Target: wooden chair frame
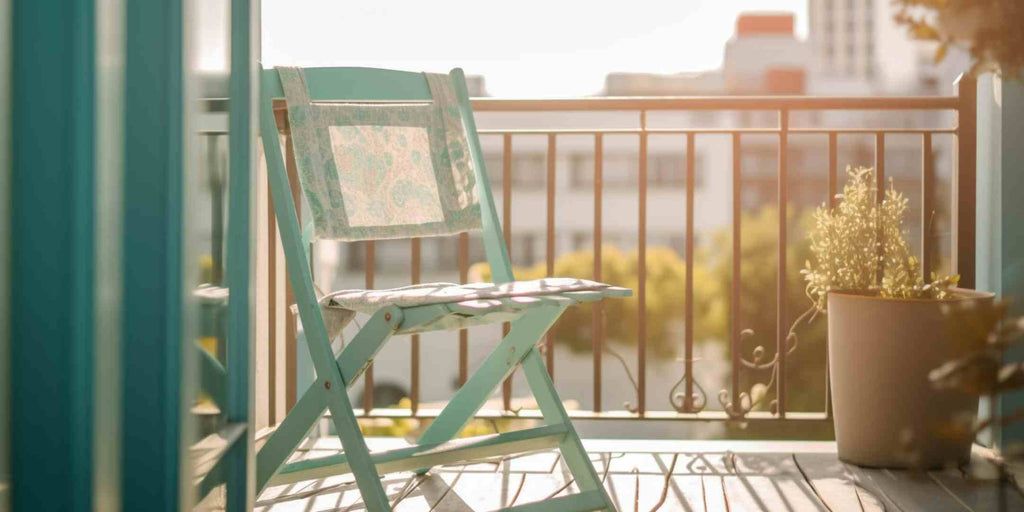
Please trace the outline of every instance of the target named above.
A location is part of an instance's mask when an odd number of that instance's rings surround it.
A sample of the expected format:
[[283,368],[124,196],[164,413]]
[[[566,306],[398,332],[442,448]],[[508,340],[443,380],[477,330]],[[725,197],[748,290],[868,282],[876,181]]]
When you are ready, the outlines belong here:
[[[536,297],[426,305],[406,308],[390,306],[377,311],[337,357],[333,353],[315,293],[304,241],[279,144],[264,144],[271,192],[286,259],[286,264],[317,378],[259,451],[257,458],[257,492],[268,486],[352,472],[368,511],[391,510],[378,473],[414,470],[422,474],[431,466],[558,447],[581,493],[513,508],[517,510],[615,510],[613,505],[592,465],[554,387],[536,345],[565,309],[575,303],[631,294],[630,290],[618,288],[596,291],[565,292]],[[346,390],[353,384],[388,339],[397,334],[431,330],[440,320],[453,315],[494,315],[494,319],[512,320],[510,331],[420,437],[417,446],[373,454],[368,451]],[[368,68],[306,68],[305,73],[313,101],[431,101],[431,94],[424,74]],[[545,426],[465,440],[452,441],[495,389],[521,364],[542,414]],[[450,71],[474,166],[482,219],[484,247],[496,283],[511,282],[514,278],[490,188],[462,69]],[[338,456],[284,463],[327,408],[345,452]],[[272,102],[284,96],[278,73],[273,69],[261,71],[260,127],[263,141],[278,141],[278,130]]]

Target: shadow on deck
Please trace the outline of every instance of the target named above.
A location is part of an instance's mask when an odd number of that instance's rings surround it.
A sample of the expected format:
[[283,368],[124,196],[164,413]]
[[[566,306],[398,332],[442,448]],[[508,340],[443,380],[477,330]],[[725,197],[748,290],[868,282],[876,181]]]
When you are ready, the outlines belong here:
[[[976,446],[970,466],[925,472],[899,471],[860,468],[839,462],[833,442],[680,441],[658,440],[584,440],[587,449],[607,489],[621,511],[655,511],[827,510],[836,511],[913,510],[997,510],[1000,498],[996,472],[987,450]],[[420,478],[408,472],[384,476],[385,486],[395,511],[464,512],[494,510],[578,491],[556,452],[541,452],[466,465],[438,467]],[[255,510],[354,511],[364,510],[351,474],[267,488],[258,498]],[[338,440],[325,438],[306,444],[300,458],[314,458],[340,453]],[[404,440],[389,438],[368,438],[372,451],[406,447]],[[1009,485],[1004,493],[1008,510],[1024,510],[1024,495]]]

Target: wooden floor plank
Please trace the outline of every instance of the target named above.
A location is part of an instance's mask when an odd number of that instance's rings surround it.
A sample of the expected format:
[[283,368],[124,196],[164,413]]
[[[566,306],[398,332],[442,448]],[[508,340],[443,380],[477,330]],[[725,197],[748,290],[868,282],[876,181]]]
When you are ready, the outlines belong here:
[[[972,464],[964,468],[926,473],[859,468],[839,462],[835,450],[822,443],[807,445],[814,449],[802,450],[800,443],[768,442],[713,442],[702,452],[696,443],[632,440],[607,443],[589,453],[598,473],[606,476],[605,487],[621,511],[659,512],[742,511],[893,511],[998,510],[998,496],[991,464],[981,449],[972,454]],[[559,455],[552,451],[502,461],[481,462],[464,466],[437,467],[417,481],[411,473],[388,474],[382,482],[397,512],[466,512],[498,509],[514,501],[519,505],[577,492]],[[260,496],[255,510],[270,512],[280,510],[364,510],[358,492],[349,474],[267,488]],[[294,457],[319,457],[338,449],[333,445],[308,441],[307,450]],[[1014,491],[1007,494],[1007,510],[1024,510],[1024,496]]]
[[[676,510],[681,510],[687,512],[704,512],[706,508],[704,493],[703,477],[698,475],[673,475],[670,485],[669,493],[670,499],[659,510],[663,511]],[[678,508],[671,508],[670,505],[674,503],[677,504]],[[674,501],[670,498],[674,496]]]
[[502,508],[505,504],[501,500],[500,488],[502,475],[494,473],[465,472],[458,474],[440,474],[451,489],[443,496],[435,507],[436,511],[463,511],[494,510]]
[[854,476],[860,485],[870,490],[881,499],[886,508],[892,510],[901,510],[905,512],[960,511],[968,510],[960,502],[945,489],[939,485],[924,472],[914,471],[898,471],[858,467],[847,463],[847,468]]
[[808,453],[796,453],[795,458],[798,467],[821,499],[832,512],[858,511],[871,512],[880,512],[885,510],[881,502],[872,494],[862,489],[858,489],[851,473],[838,459],[835,454]]
[[722,475],[706,475],[702,477],[702,483],[704,492],[703,494],[706,512],[729,512],[729,508],[727,503],[726,498]]
[[803,480],[787,476],[731,475],[722,476],[725,492],[730,512],[745,511],[828,511],[816,497]]
[[[1019,491],[1009,484],[1001,490],[997,480],[979,480],[967,478],[961,474],[950,471],[928,473],[930,477],[954,496],[967,508],[973,511],[995,511],[1002,510],[1011,511],[1024,510],[1024,498]],[[1000,493],[1005,501],[1005,508],[1000,508]]]
[[827,510],[811,486],[804,478],[790,453],[743,453],[741,454],[730,454],[724,458],[726,470],[730,472],[723,480],[730,510],[764,510],[823,511]]

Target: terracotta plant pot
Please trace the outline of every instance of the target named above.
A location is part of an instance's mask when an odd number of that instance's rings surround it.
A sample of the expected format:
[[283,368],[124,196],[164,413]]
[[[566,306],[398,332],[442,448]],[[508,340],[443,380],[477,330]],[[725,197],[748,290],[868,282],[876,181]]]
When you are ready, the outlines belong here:
[[828,338],[830,358],[829,364],[834,423],[839,457],[843,461],[864,466],[894,468],[923,467],[931,468],[968,462],[971,439],[953,439],[948,433],[951,426],[977,416],[978,398],[954,391],[936,390],[929,381],[928,373],[942,364],[972,350],[964,341],[951,339],[950,322],[958,321],[943,314],[943,304],[955,301],[993,301],[993,294],[957,289],[948,300],[912,299],[893,299],[833,292],[828,295]]

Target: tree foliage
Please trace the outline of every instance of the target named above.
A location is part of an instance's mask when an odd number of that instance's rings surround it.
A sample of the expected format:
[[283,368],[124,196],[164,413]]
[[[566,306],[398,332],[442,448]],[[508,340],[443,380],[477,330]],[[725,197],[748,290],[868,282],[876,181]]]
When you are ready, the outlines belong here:
[[[680,345],[679,333],[684,318],[686,275],[686,266],[675,250],[665,247],[651,247],[646,250],[646,317],[648,348],[652,357],[675,358]],[[626,346],[636,346],[639,315],[639,301],[635,294],[639,284],[638,269],[639,256],[637,250],[626,253],[614,246],[603,246],[601,261],[601,282],[634,289],[634,297],[603,301],[605,316],[604,333],[609,342]],[[551,331],[557,343],[566,345],[575,352],[592,350],[594,305],[587,303],[567,310]],[[565,254],[555,260],[554,276],[594,279],[594,251],[579,251]],[[720,294],[715,281],[707,278],[707,268],[695,264],[694,271],[694,297],[716,296]],[[540,263],[531,267],[513,269],[518,280],[538,279],[546,276],[546,264]],[[694,301],[695,317],[705,317],[713,313],[712,308],[720,306],[714,302]],[[474,266],[473,272],[490,281],[490,270],[485,262]],[[715,333],[706,331],[694,335],[700,339],[712,337]]]
[[894,5],[899,8],[894,18],[897,23],[906,27],[910,38],[937,42],[935,63],[942,61],[951,46],[963,47],[969,52],[975,63],[971,71],[975,73],[995,64],[1005,77],[1020,78],[1024,63],[1024,14],[1024,3],[1020,0],[894,0]]

